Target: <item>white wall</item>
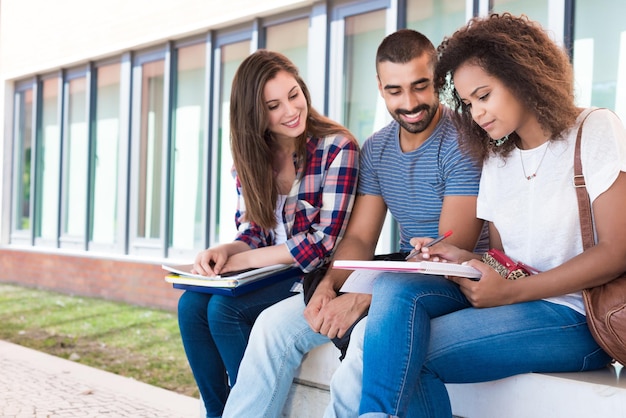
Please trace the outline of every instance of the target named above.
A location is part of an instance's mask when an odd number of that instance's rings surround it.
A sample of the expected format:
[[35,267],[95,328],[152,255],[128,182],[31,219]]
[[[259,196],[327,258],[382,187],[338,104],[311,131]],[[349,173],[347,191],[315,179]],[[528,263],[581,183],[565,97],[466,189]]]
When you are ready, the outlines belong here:
[[262,17],[312,4],[313,0],[228,0],[201,0],[108,0],[104,1],[82,0],[49,1],[45,0],[1,0],[0,5],[0,58],[1,72],[6,78],[21,77],[26,74],[42,72],[52,68],[65,67],[74,63],[81,63],[130,49],[136,48],[218,28],[256,17]]

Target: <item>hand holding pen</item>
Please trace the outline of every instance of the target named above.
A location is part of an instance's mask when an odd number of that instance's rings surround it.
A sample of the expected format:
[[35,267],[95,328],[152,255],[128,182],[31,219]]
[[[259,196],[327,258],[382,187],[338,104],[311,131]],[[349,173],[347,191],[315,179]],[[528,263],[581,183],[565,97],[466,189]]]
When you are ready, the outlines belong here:
[[416,256],[421,250],[421,248],[428,248],[442,241],[446,238],[453,234],[451,230],[450,230],[424,245],[418,250],[414,250],[409,253],[410,254],[406,256],[405,260],[408,260]]

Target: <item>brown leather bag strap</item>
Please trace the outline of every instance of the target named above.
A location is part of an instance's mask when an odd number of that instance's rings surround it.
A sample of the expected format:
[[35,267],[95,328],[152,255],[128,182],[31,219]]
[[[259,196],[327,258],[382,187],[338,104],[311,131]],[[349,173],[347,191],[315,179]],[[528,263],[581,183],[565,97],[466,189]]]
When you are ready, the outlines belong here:
[[589,196],[587,192],[586,185],[582,170],[582,165],[580,153],[582,132],[584,122],[589,115],[594,111],[599,109],[596,108],[589,111],[584,117],[579,126],[576,139],[575,148],[574,171],[574,186],[576,190],[579,210],[583,248],[585,250],[595,245],[595,241],[593,231],[593,227],[591,207]]

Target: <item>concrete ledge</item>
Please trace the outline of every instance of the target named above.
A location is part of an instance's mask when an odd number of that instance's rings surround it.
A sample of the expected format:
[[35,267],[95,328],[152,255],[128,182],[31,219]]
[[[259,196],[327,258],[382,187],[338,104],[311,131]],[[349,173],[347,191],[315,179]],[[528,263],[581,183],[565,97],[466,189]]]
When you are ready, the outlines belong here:
[[587,417],[617,418],[626,417],[626,377],[620,375],[622,367],[617,365],[603,370],[579,373],[543,374],[524,374],[496,381],[473,384],[451,384],[447,385],[450,394],[454,415],[465,418],[500,418],[504,416],[508,418],[564,418]]
[[[471,384],[447,384],[455,417],[464,418],[584,418],[592,417],[613,418],[626,418],[626,372],[622,372],[622,365],[617,364],[599,371],[576,373],[542,374],[525,374],[490,382]],[[330,343],[317,348],[307,355],[292,386],[282,417],[295,418],[320,418],[330,399],[328,385],[333,372],[339,364],[338,357],[340,352]]]
[[302,383],[294,382],[291,388],[288,399],[282,412],[281,417],[290,418],[321,418],[329,402],[330,398],[328,389],[322,389],[317,387],[313,387]]
[[340,364],[339,357],[341,352],[331,343],[327,343],[312,350],[305,355],[303,362],[296,375],[296,381],[305,385],[321,388],[328,390],[330,381],[333,374]]
[[295,418],[319,418],[323,416],[324,411],[330,400],[329,389],[329,383],[333,373],[339,365],[339,350],[331,343],[327,343],[310,351],[306,355],[293,383],[286,404],[280,417]]

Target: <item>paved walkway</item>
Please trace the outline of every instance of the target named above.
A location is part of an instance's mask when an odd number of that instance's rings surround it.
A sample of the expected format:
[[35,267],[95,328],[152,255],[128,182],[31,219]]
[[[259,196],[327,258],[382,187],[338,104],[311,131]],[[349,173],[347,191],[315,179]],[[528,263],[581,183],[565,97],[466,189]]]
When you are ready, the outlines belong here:
[[7,342],[0,341],[0,417],[7,418],[74,417],[87,418],[98,417],[197,418],[200,412],[198,400],[128,378],[63,359]]

